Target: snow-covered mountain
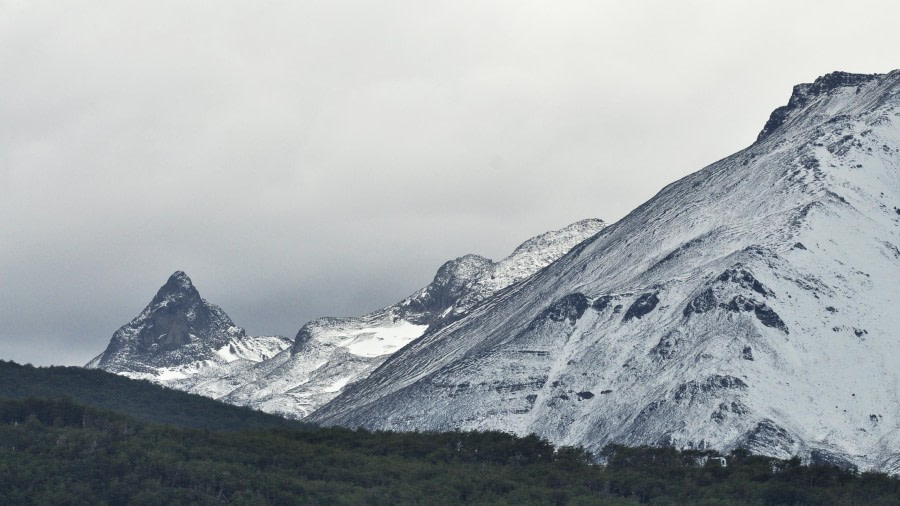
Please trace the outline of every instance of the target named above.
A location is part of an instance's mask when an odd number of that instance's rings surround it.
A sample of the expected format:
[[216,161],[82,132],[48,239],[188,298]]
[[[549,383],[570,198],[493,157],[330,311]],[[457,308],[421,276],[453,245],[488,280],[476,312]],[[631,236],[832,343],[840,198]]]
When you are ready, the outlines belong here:
[[135,378],[144,379],[168,385],[199,375],[223,375],[267,359],[290,347],[293,341],[281,336],[248,336],[242,328],[236,326],[222,309],[202,298],[190,279],[184,272],[176,271],[159,290],[148,306],[133,320],[115,332],[106,350],[87,364],[87,368],[97,368]]
[[[369,376],[355,383],[307,418],[313,422],[398,430],[494,429],[539,434],[559,444],[581,444],[595,451],[609,443],[674,445],[680,447],[729,449],[738,446],[782,458],[798,454],[813,460],[900,472],[900,89],[900,70],[883,75],[829,74],[794,88],[789,104],[774,111],[755,144],[670,185],[619,222],[609,226],[527,280],[469,306],[457,318],[405,346]],[[356,338],[374,339],[380,331],[354,331],[394,323],[412,334],[425,322],[405,316],[410,302],[378,313],[377,321],[317,322],[302,330],[291,353],[299,357],[331,345],[349,357]],[[346,376],[339,373],[326,380],[336,390]]]
[[229,374],[202,374],[171,384],[171,386],[239,405],[244,405],[293,418],[301,418],[341,393],[347,385],[365,378],[393,354],[427,332],[432,332],[463,317],[474,307],[494,294],[530,276],[560,257],[577,244],[600,231],[606,225],[599,219],[589,219],[535,237],[522,244],[508,257],[496,263],[479,255],[467,255],[445,263],[429,285],[396,304],[360,317],[322,318],[308,323],[300,329],[291,348],[251,368],[237,370]]

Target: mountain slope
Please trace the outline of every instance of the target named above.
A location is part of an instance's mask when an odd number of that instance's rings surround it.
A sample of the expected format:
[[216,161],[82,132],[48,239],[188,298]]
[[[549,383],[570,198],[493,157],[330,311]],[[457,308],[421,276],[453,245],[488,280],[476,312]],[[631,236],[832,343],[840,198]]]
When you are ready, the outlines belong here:
[[539,434],[558,444],[582,444],[594,451],[609,443],[674,445],[679,447],[728,449],[739,446],[774,456],[802,455],[813,460],[898,472],[900,468],[900,311],[900,126],[900,70],[884,75],[830,74],[795,88],[788,105],[775,111],[754,145],[669,185],[648,202],[527,280],[476,306],[466,316],[404,347],[378,370],[308,417],[320,423],[402,430],[497,429]]
[[398,350],[428,332],[432,332],[463,317],[476,305],[515,283],[527,278],[606,226],[601,220],[589,219],[535,237],[520,245],[509,257],[497,262],[475,255],[467,255],[445,263],[429,285],[396,304],[361,317],[341,318],[322,318],[308,323],[300,329],[291,348],[249,369],[227,374],[203,374],[172,384],[173,387],[295,418],[301,418],[339,394],[347,385],[366,377]]
[[190,279],[183,271],[176,271],[163,285],[147,307],[133,320],[115,332],[106,350],[85,366],[136,378],[167,384],[199,374],[225,374],[225,371],[243,368],[271,357],[290,346],[291,340],[280,336],[248,336],[242,328],[236,326],[222,309],[202,298]]

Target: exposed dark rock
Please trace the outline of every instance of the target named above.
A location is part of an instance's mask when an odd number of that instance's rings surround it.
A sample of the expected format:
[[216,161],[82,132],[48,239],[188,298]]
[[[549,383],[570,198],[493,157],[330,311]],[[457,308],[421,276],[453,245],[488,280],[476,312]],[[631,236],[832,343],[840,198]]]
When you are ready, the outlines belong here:
[[116,332],[97,364],[99,368],[114,372],[130,371],[155,373],[155,368],[180,365],[186,362],[213,358],[213,351],[226,345],[230,339],[239,339],[246,336],[244,330],[236,326],[220,308],[205,301],[184,272],[176,271],[168,279],[141,314]]
[[593,398],[595,396],[592,392],[588,391],[581,391],[583,392],[579,392],[576,394],[579,400],[585,400]]
[[607,394],[612,393],[612,391],[611,389],[601,390],[600,394],[603,395]]
[[662,359],[667,359],[671,357],[675,354],[679,341],[676,332],[669,332],[661,338],[659,342],[651,349],[650,353]]
[[638,414],[635,418],[635,425],[641,425],[647,422],[653,414],[662,407],[666,403],[665,399],[658,399],[647,404]]
[[810,463],[816,465],[829,465],[856,472],[858,471],[858,467],[840,455],[820,449],[810,451]]
[[725,402],[720,403],[717,409],[711,415],[711,419],[717,422],[723,422],[730,414],[741,416],[747,412],[747,408],[739,401],[733,401],[729,403]]
[[781,330],[787,334],[789,333],[786,325],[775,311],[763,303],[758,305],[753,309],[756,317],[763,325]]
[[756,302],[754,299],[745,297],[741,295],[734,296],[731,301],[726,304],[724,303],[719,306],[732,312],[740,312],[751,311],[755,308]]
[[742,352],[742,358],[745,360],[753,361],[754,359],[752,352],[752,348],[749,346],[744,346]]
[[656,293],[645,293],[638,297],[634,303],[629,308],[626,312],[623,318],[623,322],[627,322],[633,318],[641,318],[652,311],[660,301]]
[[807,250],[807,248],[800,242],[798,242],[794,244],[793,248],[796,249],[803,250]]
[[528,381],[520,383],[513,383],[502,381],[495,383],[493,389],[498,393],[513,393],[525,390],[540,390],[546,382],[546,377],[530,377]]
[[586,310],[589,306],[588,299],[581,293],[574,293],[564,297],[552,305],[536,318],[536,322],[545,318],[549,319],[556,322],[561,322],[567,320],[574,325],[577,320],[581,318]]
[[742,390],[747,388],[747,384],[739,378],[727,375],[713,375],[702,381],[689,381],[678,386],[673,392],[673,397],[675,400],[692,399],[699,394],[714,392],[719,390],[736,389]]
[[609,304],[612,301],[613,297],[609,295],[605,295],[597,298],[591,305],[592,309],[598,311],[603,311]]
[[719,276],[718,280],[722,282],[731,282],[736,283],[745,288],[748,288],[766,297],[770,296],[774,296],[774,293],[760,282],[749,272],[747,270],[735,268],[728,269]]
[[776,328],[786,333],[789,333],[786,325],[775,311],[765,304],[754,299],[738,295],[733,298],[728,304],[721,304],[722,307],[732,312],[746,312],[753,311],[757,319],[764,325],[769,327]]
[[702,313],[707,312],[715,308],[719,304],[712,289],[708,288],[688,303],[683,312],[684,316],[688,316],[693,313]]
[[744,404],[739,401],[732,401],[730,405],[732,412],[738,415],[742,415],[748,413],[748,408]]
[[796,441],[789,432],[776,424],[772,420],[766,419],[759,423],[742,437],[737,446],[744,448],[752,452],[766,449],[779,448],[792,448]]
[[867,335],[868,332],[864,329],[862,329],[854,328],[854,333],[857,337],[861,337],[865,335]]
[[792,113],[802,108],[819,96],[826,94],[837,88],[845,86],[858,86],[869,81],[878,79],[879,75],[854,74],[843,72],[833,72],[817,78],[813,83],[805,83],[794,86],[792,94],[787,105],[775,109],[771,114],[769,119],[758,136],[757,142],[762,141],[785,123]]
[[820,167],[820,162],[813,156],[804,156],[800,161],[801,165],[808,170],[812,170],[816,169]]
[[837,313],[837,309],[832,306],[828,306],[825,308],[827,312],[833,313]]
[[826,148],[829,152],[837,156],[845,156],[853,148],[861,148],[862,144],[859,140],[855,139],[853,135],[845,135],[839,140],[829,144]]
[[409,303],[401,309],[400,316],[420,324],[429,324],[433,318],[458,302],[461,298],[470,293],[472,284],[479,276],[493,265],[492,261],[478,255],[467,255],[447,262],[440,267],[432,281],[426,288],[409,299]]

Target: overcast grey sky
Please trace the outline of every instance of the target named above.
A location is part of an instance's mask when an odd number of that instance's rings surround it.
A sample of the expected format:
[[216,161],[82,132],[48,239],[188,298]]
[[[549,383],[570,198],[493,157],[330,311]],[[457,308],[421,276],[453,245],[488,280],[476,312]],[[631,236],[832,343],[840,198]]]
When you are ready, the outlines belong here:
[[0,0],[0,358],[43,364],[82,364],[104,349],[112,333],[141,310],[172,271],[185,269],[206,299],[218,304],[249,333],[294,335],[304,321],[323,315],[358,315],[394,302],[427,283],[443,261],[472,251],[498,260],[531,235],[591,216],[616,221],[670,182],[751,144],[773,108],[786,103],[792,86],[834,70],[884,72],[900,67],[897,2],[751,2],[303,1],[155,1],[135,2]]

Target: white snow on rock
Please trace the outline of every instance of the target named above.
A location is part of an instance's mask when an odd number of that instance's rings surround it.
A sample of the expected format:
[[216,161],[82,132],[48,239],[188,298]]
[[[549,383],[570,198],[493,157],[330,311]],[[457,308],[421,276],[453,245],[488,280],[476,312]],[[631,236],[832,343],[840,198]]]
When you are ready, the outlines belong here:
[[268,359],[291,346],[292,341],[282,336],[248,336],[244,330],[234,324],[221,308],[202,299],[186,273],[179,271],[172,275],[147,307],[131,322],[123,326],[114,334],[106,351],[88,363],[85,367],[102,369],[137,379],[143,379],[173,387],[204,377],[224,375]]
[[240,405],[244,405],[291,418],[302,418],[338,395],[349,385],[365,378],[394,354],[429,331],[448,325],[465,315],[470,308],[501,290],[532,275],[585,239],[600,231],[606,225],[600,219],[582,220],[558,231],[547,232],[524,243],[508,257],[497,263],[477,255],[467,255],[445,263],[439,270],[431,284],[398,303],[361,317],[341,318],[322,318],[306,324],[299,332],[292,347],[273,358],[248,368],[241,368],[229,373],[200,374],[170,386]]
[[428,327],[427,325],[416,325],[406,321],[401,321],[399,325],[390,327],[380,327],[366,328],[352,331],[347,339],[341,342],[338,346],[345,347],[352,354],[364,357],[374,357],[391,354],[422,335]]
[[595,451],[610,443],[672,445],[684,448],[745,448],[766,454],[900,473],[900,174],[900,70],[884,75],[831,74],[795,88],[788,106],[775,111],[755,144],[672,184],[620,221],[578,246],[524,282],[474,305],[464,316],[413,341],[365,379],[347,386],[343,393],[307,417],[312,422],[397,430],[489,429],[538,434],[562,445],[583,445]]

